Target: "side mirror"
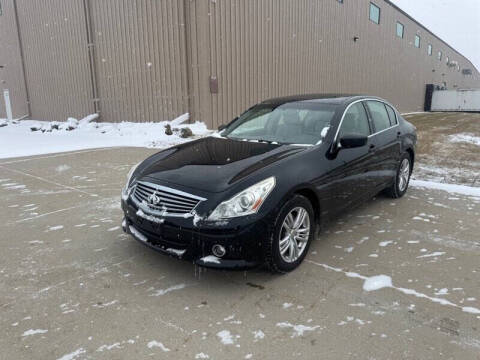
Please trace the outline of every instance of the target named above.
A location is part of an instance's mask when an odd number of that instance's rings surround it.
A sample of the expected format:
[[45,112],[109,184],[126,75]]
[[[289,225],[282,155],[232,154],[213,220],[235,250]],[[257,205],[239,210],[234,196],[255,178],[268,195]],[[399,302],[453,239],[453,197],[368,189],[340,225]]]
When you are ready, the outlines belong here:
[[339,144],[341,148],[347,148],[345,149],[362,147],[366,145],[368,141],[368,137],[366,136],[361,135],[347,134],[340,139]]

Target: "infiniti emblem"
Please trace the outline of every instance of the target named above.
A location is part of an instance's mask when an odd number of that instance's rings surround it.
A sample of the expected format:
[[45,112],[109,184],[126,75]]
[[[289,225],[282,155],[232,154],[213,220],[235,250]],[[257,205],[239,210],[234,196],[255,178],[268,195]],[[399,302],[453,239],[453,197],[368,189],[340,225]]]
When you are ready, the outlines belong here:
[[157,192],[155,192],[148,197],[148,202],[153,205],[159,205],[159,204],[161,200],[159,196],[158,197]]

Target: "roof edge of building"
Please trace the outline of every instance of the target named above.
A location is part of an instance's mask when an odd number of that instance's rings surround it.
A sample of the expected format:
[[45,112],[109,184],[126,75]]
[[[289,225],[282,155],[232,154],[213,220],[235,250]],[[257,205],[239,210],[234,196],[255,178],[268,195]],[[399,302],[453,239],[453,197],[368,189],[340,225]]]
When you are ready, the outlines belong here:
[[421,27],[447,46],[452,50],[465,59],[469,62],[476,71],[480,74],[479,70],[471,60],[440,37],[433,32],[428,28],[405,11],[395,4],[390,0],[382,0],[386,3],[391,6],[398,11]]

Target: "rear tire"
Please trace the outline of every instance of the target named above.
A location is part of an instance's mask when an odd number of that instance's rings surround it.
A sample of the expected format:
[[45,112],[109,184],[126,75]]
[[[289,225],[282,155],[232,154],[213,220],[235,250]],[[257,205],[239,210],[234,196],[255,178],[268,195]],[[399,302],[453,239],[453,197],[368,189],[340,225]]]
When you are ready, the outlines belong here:
[[400,198],[404,196],[408,189],[410,179],[412,171],[412,160],[410,154],[404,153],[401,157],[395,178],[393,183],[390,187],[386,189],[386,194],[393,198]]
[[313,208],[310,202],[306,197],[299,195],[295,195],[285,202],[277,216],[266,247],[266,263],[270,270],[277,273],[286,273],[291,271],[298,267],[304,259],[307,253],[315,232],[315,217]]

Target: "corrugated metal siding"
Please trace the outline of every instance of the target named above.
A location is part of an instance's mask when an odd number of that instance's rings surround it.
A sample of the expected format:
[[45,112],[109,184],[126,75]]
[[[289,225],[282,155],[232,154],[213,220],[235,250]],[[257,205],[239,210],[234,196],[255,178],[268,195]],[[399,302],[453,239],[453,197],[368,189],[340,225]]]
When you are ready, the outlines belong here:
[[[383,96],[404,111],[422,110],[426,83],[446,84],[451,88],[480,86],[480,75],[469,61],[409,17],[384,0],[373,0],[381,9],[380,26],[369,21],[369,0],[347,0],[342,4],[334,0],[41,0],[17,0],[25,59],[27,85],[30,91],[33,118],[62,120],[69,116],[81,117],[94,111],[94,88],[98,89],[98,107],[104,121],[157,121],[171,119],[189,110],[194,120],[204,121],[212,128],[229,121],[248,107],[267,98],[292,94],[331,92],[362,93]],[[444,64],[447,56],[459,62],[461,67],[474,69],[474,76],[466,76]],[[405,39],[397,39],[395,28],[397,19],[405,26]],[[219,94],[211,94],[209,83],[211,76],[218,78]],[[93,44],[92,66],[87,47],[89,28]],[[421,50],[413,47],[414,35],[418,32],[422,39]],[[14,38],[10,34],[0,39],[0,48]],[[14,103],[22,102],[21,90],[13,96]],[[433,44],[433,56],[427,56],[427,43]],[[443,51],[443,59],[440,63],[436,57],[438,50]],[[84,3],[90,4],[86,13]],[[352,41],[356,35],[360,41]]]
[[[199,65],[199,78],[206,83],[210,76],[218,77],[220,93],[210,96],[209,105],[194,105],[194,116],[214,126],[229,121],[251,105],[267,98],[292,94],[329,92],[362,93],[383,96],[404,111],[422,110],[426,84],[447,82],[447,86],[478,86],[478,78],[466,78],[455,70],[447,67],[445,63],[446,56],[460,62],[461,67],[473,67],[467,60],[397,10],[382,1],[376,1],[381,8],[381,21],[379,26],[369,20],[369,0],[345,1],[343,5],[334,0],[217,0],[208,2],[208,9],[200,13],[198,4],[196,18],[200,23],[204,17],[209,23],[208,45],[210,52],[208,60],[196,60],[199,64],[210,63],[209,70]],[[396,38],[396,20],[401,21],[405,27],[405,38]],[[413,47],[414,35],[418,32],[422,38],[421,50]],[[435,56],[427,56],[427,43],[432,43]],[[436,53],[441,48],[444,54],[442,62],[436,60]],[[202,87],[197,85],[194,92],[201,91]],[[352,41],[355,35],[361,38],[356,42]]]
[[92,87],[89,67],[85,20],[83,2],[79,0],[17,0],[18,12],[22,38],[26,71],[27,85],[29,90],[32,113],[31,117],[36,119],[65,120],[68,116],[81,117],[93,112]]
[[100,101],[100,110],[103,121],[130,121],[139,122],[167,120],[188,112],[188,104],[185,35],[185,31],[183,2],[176,0],[104,0],[91,2],[98,85]]
[[22,117],[28,114],[27,98],[21,59],[19,39],[15,14],[14,4],[13,0],[2,0],[2,6],[3,14],[0,18],[0,67],[0,95],[0,118],[5,118],[6,114],[3,97],[3,89],[9,89],[13,115],[16,118]]

